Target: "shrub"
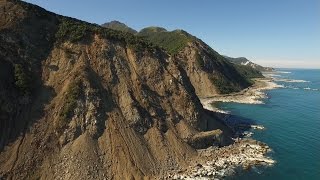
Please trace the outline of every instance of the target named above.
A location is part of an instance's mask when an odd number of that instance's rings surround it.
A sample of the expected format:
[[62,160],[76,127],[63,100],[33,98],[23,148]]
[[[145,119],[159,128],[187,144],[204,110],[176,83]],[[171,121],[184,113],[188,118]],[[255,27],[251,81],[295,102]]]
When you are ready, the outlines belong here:
[[203,70],[205,67],[204,61],[203,60],[199,53],[196,53],[195,57],[196,55],[195,59],[196,57],[196,64]]
[[81,95],[82,91],[81,88],[81,82],[82,81],[78,80],[69,85],[68,89],[65,95],[65,101],[62,109],[59,115],[60,116],[58,126],[61,128],[67,125],[68,119],[70,119],[73,115],[74,109],[76,108],[77,102],[77,101]]
[[32,87],[31,83],[32,83],[31,73],[25,68],[20,64],[14,64],[14,69],[15,85],[19,90],[22,95],[30,95]]
[[194,37],[193,37],[187,33],[181,30],[177,30],[170,32],[164,31],[160,31],[146,30],[141,32],[138,35],[147,39],[154,44],[163,48],[168,52],[173,55],[178,53],[179,52],[187,46],[187,43],[192,41]]
[[90,35],[94,34],[98,34],[105,38],[112,40],[115,40],[123,42],[130,47],[138,51],[147,50],[152,51],[159,47],[157,47],[141,38],[134,35],[130,33],[101,27],[97,25],[91,24],[84,22],[72,19],[65,18],[61,18],[58,30],[55,36],[58,42],[63,42],[64,40],[68,40],[72,42],[77,42],[81,40],[85,37],[90,37]]
[[56,38],[59,40],[67,39],[71,41],[71,42],[75,42],[81,40],[88,32],[90,28],[86,23],[82,23],[64,18],[63,17],[62,21],[59,26],[58,30],[56,34]]
[[249,66],[243,65],[233,64],[239,73],[246,77],[247,79],[256,78],[260,78],[264,77],[261,72]]
[[241,90],[235,86],[229,83],[231,82],[229,81],[224,77],[222,76],[224,75],[220,75],[218,76],[211,77],[211,81],[215,86],[219,92],[219,93],[224,94],[226,94],[234,92]]

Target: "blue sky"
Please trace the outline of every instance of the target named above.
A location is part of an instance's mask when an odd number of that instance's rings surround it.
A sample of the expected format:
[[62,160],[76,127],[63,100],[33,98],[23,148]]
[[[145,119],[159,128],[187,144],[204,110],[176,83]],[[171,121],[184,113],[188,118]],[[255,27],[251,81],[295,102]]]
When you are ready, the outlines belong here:
[[200,38],[221,54],[235,57],[244,56],[257,63],[264,65],[276,67],[289,67],[320,68],[320,0],[219,0],[175,0],[117,0],[113,1],[89,0],[66,0],[62,1],[54,0],[26,0],[26,1],[40,6],[50,11],[67,16],[73,17],[90,22],[100,24],[113,20],[118,20],[137,30],[141,29],[148,26],[159,26],[164,27],[169,30],[179,29],[183,29]]

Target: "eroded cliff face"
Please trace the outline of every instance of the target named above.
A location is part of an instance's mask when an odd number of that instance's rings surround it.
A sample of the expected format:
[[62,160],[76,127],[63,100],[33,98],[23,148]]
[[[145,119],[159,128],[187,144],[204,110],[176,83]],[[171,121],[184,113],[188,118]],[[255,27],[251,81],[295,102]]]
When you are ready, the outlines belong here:
[[250,68],[244,69],[231,63],[201,40],[183,30],[168,31],[163,28],[157,27],[148,27],[141,30],[137,35],[144,38],[153,43],[163,48],[173,56],[179,66],[185,70],[193,85],[198,96],[203,97],[207,97],[214,96],[218,94],[226,94],[243,90],[252,84],[249,77],[245,74],[252,73]]
[[[11,179],[105,179],[136,179],[160,177],[169,170],[181,168],[188,165],[189,160],[197,156],[195,149],[215,143],[221,145],[228,143],[231,132],[227,127],[203,109],[185,70],[175,63],[178,62],[160,49],[135,48],[122,39],[107,38],[94,31],[90,31],[76,41],[55,38],[60,25],[65,18],[48,12],[38,7],[14,0],[0,0],[0,7],[0,116],[0,177]],[[210,142],[204,145],[203,138]],[[202,133],[210,130],[210,133]]]
[[178,53],[175,56],[178,62],[185,70],[191,82],[195,89],[196,93],[199,97],[207,97],[214,96],[218,94],[222,94],[240,91],[241,90],[251,85],[250,81],[234,67],[231,63],[227,62],[224,58],[199,39],[195,39],[194,41],[189,42],[185,48],[184,48]]

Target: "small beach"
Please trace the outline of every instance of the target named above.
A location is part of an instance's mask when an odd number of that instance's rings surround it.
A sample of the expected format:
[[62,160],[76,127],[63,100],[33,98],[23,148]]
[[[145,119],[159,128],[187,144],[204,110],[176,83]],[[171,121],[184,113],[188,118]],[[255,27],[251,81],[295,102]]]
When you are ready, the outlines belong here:
[[274,82],[273,78],[269,77],[265,77],[267,78],[259,78],[253,79],[254,83],[253,85],[239,92],[225,95],[218,95],[213,97],[201,98],[200,99],[201,103],[202,103],[204,108],[213,111],[215,111],[220,110],[215,107],[211,107],[214,102],[231,102],[249,104],[263,104],[263,99],[267,98],[267,97],[264,91],[283,87],[282,85],[279,85]]

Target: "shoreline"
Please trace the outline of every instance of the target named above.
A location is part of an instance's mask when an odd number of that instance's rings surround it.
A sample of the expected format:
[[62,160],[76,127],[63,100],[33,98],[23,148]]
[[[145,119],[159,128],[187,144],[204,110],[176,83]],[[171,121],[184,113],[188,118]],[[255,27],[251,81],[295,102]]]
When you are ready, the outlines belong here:
[[197,150],[199,158],[196,160],[191,162],[189,167],[183,170],[176,172],[169,172],[167,176],[168,179],[185,179],[189,180],[194,179],[219,179],[236,174],[237,171],[248,170],[255,166],[273,166],[276,162],[271,158],[266,156],[266,154],[272,151],[269,146],[264,143],[252,139],[246,138],[235,142],[231,145],[218,148],[219,147],[211,147],[204,149]]
[[204,108],[212,111],[216,111],[218,110],[223,112],[224,111],[220,110],[216,107],[215,107],[211,105],[215,102],[231,102],[247,104],[264,104],[263,99],[267,98],[267,96],[264,91],[278,88],[282,88],[284,86],[276,84],[272,78],[266,77],[268,78],[259,78],[253,79],[255,83],[251,86],[239,92],[223,95],[218,95],[211,97],[200,98],[200,100]]
[[[234,139],[234,143],[228,146],[220,147],[216,147],[212,146],[208,148],[197,150],[198,154],[198,157],[196,161],[192,161],[191,166],[182,170],[173,172],[168,172],[167,178],[172,179],[220,179],[225,177],[234,175],[238,171],[248,170],[255,166],[271,166],[277,162],[267,155],[267,154],[273,150],[266,144],[250,138],[244,133],[241,135],[245,136],[240,138],[240,136]],[[216,107],[213,103],[220,102],[231,102],[247,104],[264,104],[263,99],[268,98],[264,91],[284,87],[275,83],[273,78],[269,76],[262,78],[256,78],[253,85],[239,92],[225,95],[218,95],[213,97],[199,98],[204,108],[208,110],[220,113],[223,121],[227,121],[231,115],[230,112],[224,111]],[[255,124],[250,124],[250,129],[263,130],[263,126]]]

